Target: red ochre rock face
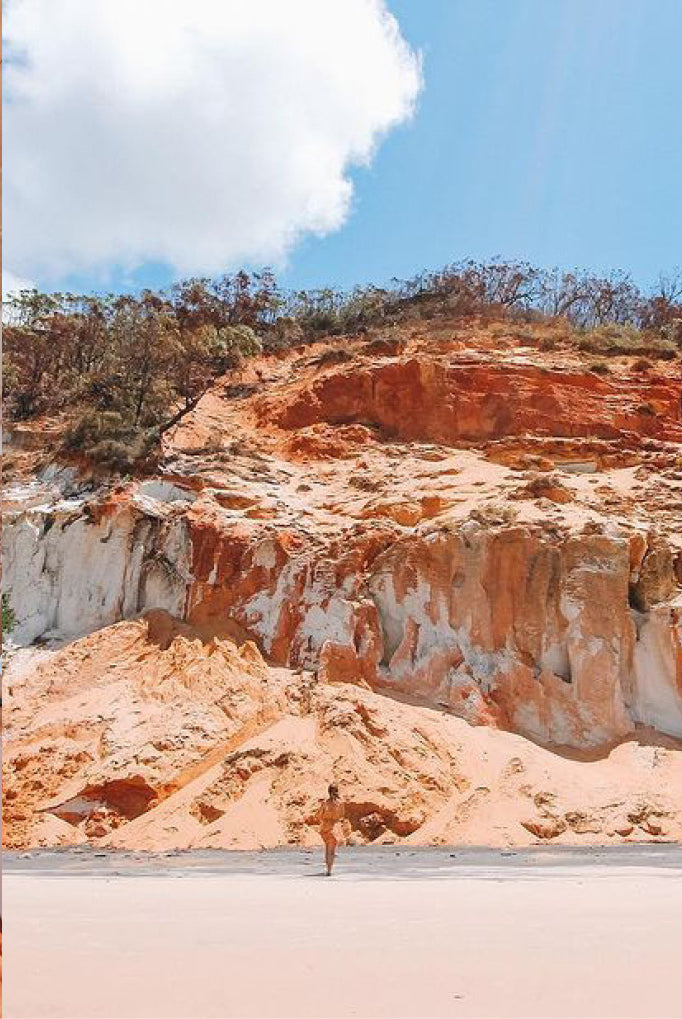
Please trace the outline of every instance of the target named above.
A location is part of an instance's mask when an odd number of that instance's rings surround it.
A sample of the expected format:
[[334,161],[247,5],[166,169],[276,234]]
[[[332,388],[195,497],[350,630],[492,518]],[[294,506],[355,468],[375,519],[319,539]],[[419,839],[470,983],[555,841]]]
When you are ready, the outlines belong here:
[[344,366],[289,388],[285,394],[273,393],[253,401],[254,420],[262,426],[294,432],[324,423],[347,426],[353,422],[378,427],[384,435],[405,441],[428,441],[445,445],[501,439],[509,436],[590,437],[614,439],[632,435],[682,442],[682,414],[679,387],[669,383],[647,386],[644,396],[641,385],[628,388],[584,370],[562,371],[533,366],[445,363],[432,357],[408,358],[381,364]]

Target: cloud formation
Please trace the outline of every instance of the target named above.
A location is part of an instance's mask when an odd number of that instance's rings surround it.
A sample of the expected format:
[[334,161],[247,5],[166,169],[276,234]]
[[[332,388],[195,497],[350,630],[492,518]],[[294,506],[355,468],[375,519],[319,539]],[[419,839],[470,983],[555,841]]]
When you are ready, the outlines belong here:
[[2,301],[4,302],[10,294],[15,293],[23,289],[29,289],[35,286],[34,281],[19,277],[9,270],[3,267],[2,272]]
[[6,16],[5,111],[5,261],[15,275],[57,282],[69,272],[106,272],[114,267],[129,271],[148,261],[165,262],[180,274],[217,272],[244,262],[279,262],[304,233],[323,235],[340,227],[350,213],[353,188],[348,169],[369,163],[384,134],[411,116],[421,85],[420,63],[381,0],[54,0],[11,0]]

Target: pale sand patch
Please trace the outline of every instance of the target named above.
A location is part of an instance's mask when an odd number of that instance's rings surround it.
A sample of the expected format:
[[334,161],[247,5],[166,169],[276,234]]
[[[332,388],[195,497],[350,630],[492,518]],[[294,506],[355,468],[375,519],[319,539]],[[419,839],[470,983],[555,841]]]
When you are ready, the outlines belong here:
[[618,865],[528,868],[505,878],[501,869],[484,868],[474,875],[452,865],[446,876],[391,877],[389,860],[382,879],[344,873],[342,862],[334,878],[205,874],[116,877],[66,877],[12,873],[5,876],[5,1017],[122,1017],[528,1016],[671,1017],[680,1015],[679,963],[682,944],[682,885],[680,871]]

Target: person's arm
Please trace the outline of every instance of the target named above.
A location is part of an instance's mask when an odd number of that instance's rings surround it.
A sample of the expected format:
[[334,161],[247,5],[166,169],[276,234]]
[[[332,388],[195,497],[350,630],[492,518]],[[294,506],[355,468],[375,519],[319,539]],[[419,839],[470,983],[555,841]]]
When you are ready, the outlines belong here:
[[307,824],[312,825],[319,825],[321,822],[322,805],[321,804],[305,819]]

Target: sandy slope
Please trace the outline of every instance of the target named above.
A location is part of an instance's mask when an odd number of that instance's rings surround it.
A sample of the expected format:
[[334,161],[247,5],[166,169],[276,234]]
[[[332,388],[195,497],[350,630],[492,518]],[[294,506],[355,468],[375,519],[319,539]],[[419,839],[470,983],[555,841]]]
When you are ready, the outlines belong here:
[[118,624],[22,667],[20,657],[11,664],[6,682],[4,762],[5,842],[10,847],[98,842],[112,846],[146,849],[201,847],[259,848],[287,844],[318,844],[310,818],[330,779],[338,781],[347,804],[349,841],[515,845],[546,839],[583,845],[617,840],[682,839],[682,751],[677,743],[641,732],[597,759],[557,753],[489,725],[473,727],[461,718],[350,684],[329,684],[306,672],[269,668],[251,642],[240,646],[226,639],[203,641],[188,627],[157,611],[146,620]]

